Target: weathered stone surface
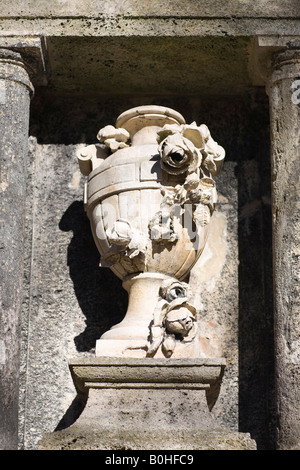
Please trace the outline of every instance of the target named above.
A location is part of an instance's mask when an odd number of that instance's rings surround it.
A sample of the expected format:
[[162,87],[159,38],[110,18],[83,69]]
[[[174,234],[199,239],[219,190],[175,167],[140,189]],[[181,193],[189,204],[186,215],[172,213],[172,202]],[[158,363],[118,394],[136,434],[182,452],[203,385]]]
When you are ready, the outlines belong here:
[[[299,1],[295,0],[249,2],[245,1],[178,2],[174,1],[130,0],[124,2],[87,0],[39,2],[29,0],[12,2],[6,0],[1,3],[0,34],[5,48],[14,45],[14,51],[34,43],[39,35],[45,35],[53,73],[48,90],[37,89],[31,110],[31,135],[37,137],[38,145],[32,149],[28,166],[33,178],[28,181],[25,290],[22,321],[22,359],[20,400],[21,410],[20,448],[34,449],[44,432],[68,425],[73,419],[76,401],[66,362],[59,359],[77,351],[82,355],[95,346],[96,339],[114,323],[121,319],[126,308],[126,294],[110,273],[100,274],[97,255],[83,211],[81,182],[71,168],[78,144],[91,142],[99,128],[127,108],[130,101],[132,106],[153,100],[180,110],[190,123],[202,116],[219,140],[226,143],[227,158],[219,184],[220,197],[214,222],[217,233],[222,234],[222,242],[209,244],[203,264],[218,250],[219,257],[205,278],[200,266],[191,279],[204,319],[210,319],[207,340],[215,348],[216,331],[222,338],[221,348],[228,359],[221,395],[213,411],[219,422],[223,421],[233,429],[249,430],[256,439],[260,448],[274,448],[274,393],[272,277],[271,251],[268,111],[263,88],[267,76],[257,69],[252,73],[249,52],[256,35],[265,35],[264,45],[282,45],[289,35],[299,35]],[[290,448],[298,447],[297,439],[288,432],[290,414],[293,426],[296,406],[299,349],[293,296],[297,294],[297,282],[290,284],[290,279],[295,277],[297,251],[291,247],[292,259],[276,258],[276,266],[282,264],[287,274],[275,283],[283,293],[278,304],[287,314],[276,324],[281,333],[278,343],[279,377],[284,377],[279,395],[290,390],[291,408],[288,400],[279,400],[283,426],[281,448],[286,438]],[[289,215],[293,234],[297,225],[291,193],[280,186],[279,180],[295,183],[296,173],[289,173],[289,162],[281,147],[281,133],[290,157],[298,151],[290,148],[289,135],[298,138],[290,120],[285,121],[276,90],[274,97],[276,111],[280,111],[280,121],[271,120],[271,131],[275,136],[277,174],[274,186],[277,200],[276,231],[283,239],[282,247],[294,246],[294,235],[285,231],[284,216]],[[283,93],[287,114],[291,115],[290,96],[284,84],[274,87]],[[109,290],[122,292],[111,307],[106,295]],[[0,342],[0,362],[7,358],[6,346]],[[270,53],[261,57],[261,65],[269,63]],[[101,314],[110,308],[110,320]],[[17,210],[22,210],[23,202],[19,197]],[[49,351],[55,350],[49,367]],[[48,390],[58,380],[53,393]],[[68,191],[61,196],[67,181]],[[34,51],[28,63],[37,56]],[[35,79],[34,67],[29,73]],[[293,293],[291,298],[287,292],[290,287]]]
[[49,73],[46,41],[44,37],[40,35],[36,36],[18,36],[14,34],[12,35],[0,35],[0,47],[9,50],[14,53],[20,54],[27,73],[34,87],[47,85],[48,73]]
[[[153,38],[143,35],[124,37],[77,37],[70,41],[67,37],[56,36],[47,38],[49,57],[52,72],[51,82],[57,89],[71,90],[75,92],[83,92],[87,89],[104,93],[114,93],[118,89],[118,94],[139,93],[156,93],[160,96],[174,94],[180,95],[183,89],[188,94],[222,93],[231,94],[241,92],[251,85],[248,73],[248,48],[250,44],[250,39],[243,37],[201,37],[197,36],[187,37],[171,37],[162,33],[163,37],[158,34]],[[80,56],[80,68],[76,67]],[[233,87],[233,75],[236,79]]]
[[[119,93],[180,93],[184,88],[190,93],[230,93],[245,92],[253,83],[249,68],[249,53],[253,37],[264,35],[278,37],[278,31],[283,31],[285,36],[299,34],[299,12],[296,0],[288,0],[282,5],[261,1],[254,6],[241,0],[233,5],[223,1],[216,8],[216,2],[194,3],[190,1],[183,6],[177,2],[138,2],[134,0],[101,2],[101,4],[89,1],[65,2],[56,1],[51,7],[45,2],[28,1],[19,3],[11,10],[10,2],[4,1],[0,25],[0,36],[19,36],[18,42],[31,35],[31,40],[44,35],[51,72],[51,86],[68,91],[112,93],[117,89]],[[140,74],[134,74],[138,68]],[[170,75],[166,70],[173,70]]]
[[300,150],[299,76],[300,72],[300,50],[292,48],[275,56],[273,67],[273,71],[269,84],[271,134],[272,188],[273,240],[275,343],[277,415],[278,416],[277,443],[279,449],[300,449],[300,367],[299,340],[300,334],[299,311],[299,240],[300,228],[299,205],[300,170],[299,162]]
[[210,385],[216,383],[220,385],[226,362],[223,358],[210,359],[206,358],[186,358],[182,359],[148,358],[129,358],[107,357],[77,358],[69,360],[69,365],[74,382],[77,389],[83,394],[87,386],[93,387],[93,384],[100,387],[101,383],[123,387],[129,384],[145,384],[152,384],[154,388],[170,388],[170,384],[177,385],[185,383],[191,388],[208,389]]
[[11,9],[10,1],[3,1],[2,17],[14,17],[18,16],[31,17],[64,17],[68,11],[68,17],[85,16],[98,16],[99,14],[110,15],[126,14],[132,16],[139,16],[142,14],[146,16],[168,16],[219,17],[230,17],[234,15],[237,17],[278,17],[283,16],[292,17],[296,17],[299,13],[297,0],[285,0],[279,3],[275,3],[270,0],[259,0],[253,5],[241,0],[229,5],[226,0],[213,0],[208,3],[196,3],[192,0],[188,0],[183,4],[173,0],[164,1],[160,0],[150,1],[152,0],[127,0],[120,2],[113,0],[101,0],[96,2],[93,0],[84,0],[68,1],[62,4],[60,0],[55,0],[50,4],[45,0],[40,1],[37,3],[31,0],[23,1],[17,0],[15,4],[15,9]]
[[[121,434],[117,432],[113,433],[103,429],[91,431],[90,424],[83,427],[78,427],[75,425],[69,430],[65,430],[44,436],[39,445],[39,450],[171,450],[235,450],[239,451],[246,450],[256,450],[255,442],[251,439],[249,435],[235,432],[214,430],[196,431],[188,431],[184,432],[176,430],[176,439],[167,431],[164,432],[151,429],[151,433],[129,429]],[[103,439],[103,432],[105,432],[105,439]]]
[[140,2],[136,0],[125,0],[119,3],[113,0],[97,2],[91,1],[61,2],[57,0],[50,5],[46,2],[33,2],[28,0],[24,2],[18,1],[13,10],[9,1],[5,1],[3,5],[1,24],[2,29],[7,32],[11,30],[18,34],[44,34],[50,36],[104,36],[124,36],[139,35],[162,36],[211,35],[218,36],[233,35],[246,36],[260,34],[271,34],[278,35],[279,29],[286,34],[296,34],[299,29],[299,9],[297,0],[286,0],[280,3],[262,0],[253,4],[242,0],[229,4],[224,0],[220,2],[216,1],[195,3],[191,0],[182,3],[171,0],[167,2],[146,0]]
[[[27,418],[22,420],[19,432],[21,445],[28,449],[34,449],[37,441],[43,433],[60,425],[62,419],[73,420],[77,409],[76,395],[68,367],[67,360],[79,351],[83,354],[95,346],[95,340],[122,315],[122,306],[126,300],[126,292],[108,301],[105,291],[109,292],[112,276],[108,270],[103,272],[99,268],[99,258],[89,231],[89,224],[83,209],[81,177],[77,167],[76,156],[77,146],[60,146],[52,145],[40,146],[34,138],[30,140],[32,172],[28,185],[29,194],[27,227],[25,295],[22,320],[22,362],[20,392],[20,413]],[[103,318],[104,310],[108,316]]]
[[1,416],[0,425],[0,449],[16,449],[18,440],[18,398],[19,376],[20,327],[23,287],[24,236],[25,226],[25,205],[26,159],[28,148],[29,109],[32,86],[20,54],[7,50],[0,49],[0,114],[1,130],[0,149],[1,171],[0,188],[1,199],[0,232],[0,272],[1,286],[0,290],[1,300],[0,335],[1,352],[0,359],[0,412]]

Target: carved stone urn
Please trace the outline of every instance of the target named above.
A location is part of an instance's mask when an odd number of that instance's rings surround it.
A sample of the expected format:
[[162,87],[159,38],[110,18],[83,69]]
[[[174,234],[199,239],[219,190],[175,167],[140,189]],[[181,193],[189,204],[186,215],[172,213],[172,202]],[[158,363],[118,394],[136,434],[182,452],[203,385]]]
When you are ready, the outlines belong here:
[[97,341],[96,356],[167,357],[200,357],[201,351],[197,342],[197,313],[192,304],[192,297],[187,280],[190,271],[202,252],[207,238],[209,223],[216,201],[216,189],[213,177],[220,171],[225,154],[224,149],[213,140],[206,125],[186,124],[182,115],[171,109],[155,105],[137,107],[122,113],[117,119],[115,126],[109,125],[100,130],[97,136],[99,143],[80,150],[78,157],[81,172],[88,177],[85,189],[85,206],[95,242],[101,256],[100,266],[110,268],[123,282],[123,286],[129,293],[128,310],[122,322],[114,326]]
[[183,117],[174,110],[157,106],[144,106],[128,110],[120,115],[115,126],[108,125],[98,132],[99,143],[81,149],[78,157],[82,173],[88,177],[85,192],[85,205],[95,241],[101,256],[100,266],[109,267],[122,281],[129,294],[128,309],[124,319],[104,334],[97,342],[95,355],[69,360],[70,370],[79,400],[85,407],[76,422],[66,429],[45,435],[39,444],[42,450],[54,449],[109,450],[169,449],[228,450],[255,449],[255,444],[248,435],[222,428],[211,412],[218,396],[226,362],[222,357],[207,357],[202,351],[196,311],[191,290],[187,280],[190,270],[201,254],[206,241],[210,219],[216,202],[216,190],[213,178],[220,170],[226,152],[213,140],[206,125],[186,125]]

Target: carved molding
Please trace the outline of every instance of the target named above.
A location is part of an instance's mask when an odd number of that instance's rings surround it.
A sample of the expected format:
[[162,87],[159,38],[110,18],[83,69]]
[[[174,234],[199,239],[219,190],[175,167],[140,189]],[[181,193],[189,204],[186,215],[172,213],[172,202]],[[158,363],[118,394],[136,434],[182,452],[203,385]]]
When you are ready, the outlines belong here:
[[27,72],[34,87],[35,86],[46,86],[48,83],[48,79],[50,75],[50,70],[48,60],[47,46],[46,39],[42,36],[0,36],[0,49],[4,52],[0,53],[0,59],[7,54],[4,53],[10,51],[16,55],[19,54],[19,63],[21,66],[21,60]]
[[285,51],[291,51],[300,50],[300,36],[258,36],[253,39],[250,50],[249,65],[249,72],[254,86],[264,86],[268,84],[276,64],[275,56]]

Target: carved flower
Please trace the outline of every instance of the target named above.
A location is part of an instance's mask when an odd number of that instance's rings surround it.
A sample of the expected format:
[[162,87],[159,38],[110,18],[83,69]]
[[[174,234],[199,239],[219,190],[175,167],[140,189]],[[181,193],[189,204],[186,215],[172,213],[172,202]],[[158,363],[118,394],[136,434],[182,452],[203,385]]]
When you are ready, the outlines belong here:
[[127,130],[120,128],[116,128],[112,125],[108,125],[98,131],[97,137],[100,142],[105,144],[106,147],[110,149],[112,153],[113,153],[122,148],[128,147],[127,141],[129,140],[130,136]]
[[189,198],[192,203],[200,203],[213,206],[217,199],[215,184],[214,179],[206,177],[199,179],[197,186],[193,187],[188,193]]
[[130,224],[127,220],[123,219],[118,219],[114,224],[112,228],[107,230],[107,237],[110,243],[114,245],[123,246],[128,246],[132,238],[132,230]]
[[147,357],[153,357],[161,344],[163,353],[167,357],[171,357],[178,341],[191,342],[195,337],[197,332],[196,309],[190,302],[192,296],[192,292],[189,284],[173,279],[168,279],[162,282],[159,292],[159,300],[154,310],[153,319],[150,329],[151,333],[147,353]]
[[106,230],[107,238],[111,246],[106,253],[101,256],[101,266],[106,267],[110,267],[117,263],[120,263],[130,271],[138,269],[140,271],[144,271],[145,267],[147,236],[134,229],[132,229],[130,223],[125,219],[119,219],[114,222],[113,227]]
[[195,325],[196,318],[195,317],[195,309],[191,305],[187,303],[183,303],[178,305],[179,306],[174,307],[167,312],[164,322],[165,322],[166,331],[176,335],[180,335],[183,337],[187,337],[190,332]]
[[160,288],[159,295],[164,299],[170,302],[178,298],[183,298],[190,299],[192,295],[191,289],[189,285],[190,284],[185,283],[181,281],[175,280],[171,279],[173,280],[167,280],[163,281],[161,286]]
[[203,127],[204,125],[198,127],[194,121],[192,124],[188,125],[166,124],[162,129],[158,131],[158,140],[159,144],[163,140],[170,135],[180,134],[181,135],[192,142],[194,146],[200,149],[204,148],[205,143],[205,139],[207,126]]
[[172,134],[164,139],[159,146],[159,151],[161,158],[161,166],[167,173],[176,175],[195,171],[201,162],[201,154],[191,141],[179,134]]
[[203,170],[207,170],[211,176],[217,175],[221,168],[225,155],[224,149],[213,140],[207,126],[203,124],[199,126],[194,122],[189,125],[165,125],[158,133],[157,140],[159,144],[159,152],[161,156],[161,167],[171,174],[181,174],[186,172],[191,173],[201,166]]

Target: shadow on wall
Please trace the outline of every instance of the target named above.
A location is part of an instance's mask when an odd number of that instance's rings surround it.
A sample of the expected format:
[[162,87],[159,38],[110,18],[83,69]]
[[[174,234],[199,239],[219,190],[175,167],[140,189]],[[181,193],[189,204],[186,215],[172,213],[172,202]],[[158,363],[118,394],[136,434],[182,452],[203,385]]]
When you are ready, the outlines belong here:
[[100,256],[94,242],[91,232],[89,221],[84,210],[82,201],[75,201],[69,207],[61,219],[59,228],[64,231],[73,231],[73,237],[68,248],[68,263],[70,275],[74,285],[74,290],[80,307],[86,318],[86,329],[74,339],[75,344],[78,352],[84,352],[91,351],[95,346],[96,340],[113,325],[122,320],[125,314],[127,306],[127,292],[122,288],[121,281],[108,269],[99,267],[99,262]]
[[[74,285],[75,294],[80,307],[86,318],[86,329],[73,339],[78,352],[86,352],[93,351],[98,338],[113,325],[122,320],[125,314],[128,300],[127,293],[122,287],[121,282],[109,269],[104,269],[99,267],[100,256],[94,242],[91,232],[89,221],[84,210],[82,201],[74,201],[60,219],[59,228],[63,231],[73,231],[73,237],[68,247],[68,263],[70,275]],[[82,395],[78,394],[56,427],[55,432],[64,429],[72,425],[79,417],[85,406],[87,397]]]

